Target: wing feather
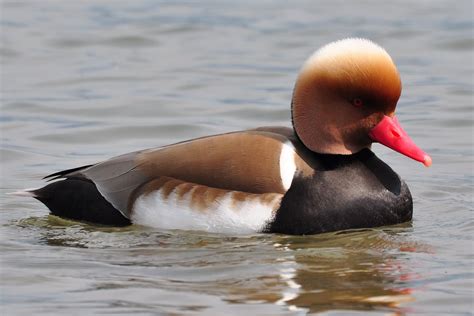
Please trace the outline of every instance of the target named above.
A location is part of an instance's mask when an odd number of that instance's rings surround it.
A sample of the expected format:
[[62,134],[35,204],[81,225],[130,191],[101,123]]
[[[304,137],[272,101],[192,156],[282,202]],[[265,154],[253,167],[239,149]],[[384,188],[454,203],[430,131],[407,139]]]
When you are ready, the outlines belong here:
[[[85,166],[58,172],[46,177],[51,180],[59,178],[82,177],[89,179],[94,183],[103,197],[122,213],[125,217],[129,218],[134,194],[140,187],[153,180],[164,176],[213,188],[259,194],[268,193],[284,194],[287,190],[282,183],[281,177],[280,162],[281,149],[283,145],[295,141],[287,136],[288,130],[284,128],[283,132],[270,130],[256,130],[223,134],[202,138],[154,149],[139,151],[119,156],[94,165]],[[297,166],[304,166],[304,161]]]

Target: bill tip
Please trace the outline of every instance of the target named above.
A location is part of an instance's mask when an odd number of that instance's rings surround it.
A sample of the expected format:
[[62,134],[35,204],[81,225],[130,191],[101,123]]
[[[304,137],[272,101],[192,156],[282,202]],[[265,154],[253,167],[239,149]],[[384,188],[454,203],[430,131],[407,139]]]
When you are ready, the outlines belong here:
[[432,164],[432,160],[430,156],[426,155],[425,154],[423,163],[426,167],[430,167]]

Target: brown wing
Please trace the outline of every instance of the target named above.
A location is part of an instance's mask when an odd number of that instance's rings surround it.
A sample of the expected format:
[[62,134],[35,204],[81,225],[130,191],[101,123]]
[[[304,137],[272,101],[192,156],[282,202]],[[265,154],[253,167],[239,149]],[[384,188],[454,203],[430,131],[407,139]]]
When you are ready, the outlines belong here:
[[[265,193],[275,193],[284,194],[287,190],[282,182],[280,166],[280,157],[284,144],[290,144],[291,140],[285,134],[262,130],[252,130],[218,135],[196,139],[168,146],[131,153],[117,157],[67,175],[68,177],[83,176],[93,181],[102,195],[115,207],[128,217],[130,210],[133,193],[138,188],[155,179],[164,176],[214,188],[260,194]],[[298,169],[310,170],[309,166],[296,154],[295,161]]]

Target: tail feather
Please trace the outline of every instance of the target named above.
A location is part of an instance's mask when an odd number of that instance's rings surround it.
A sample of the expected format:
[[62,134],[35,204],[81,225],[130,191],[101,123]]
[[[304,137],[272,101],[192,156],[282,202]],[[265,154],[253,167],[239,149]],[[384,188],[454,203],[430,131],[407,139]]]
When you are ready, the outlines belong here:
[[118,226],[126,226],[131,224],[130,220],[124,216],[116,209],[101,195],[92,181],[82,178],[68,178],[66,179],[50,183],[44,187],[37,189],[13,192],[17,195],[33,197],[40,201],[48,207],[52,214],[62,217],[105,225]]
[[54,180],[65,177],[73,173],[81,170],[86,169],[92,166],[93,165],[87,165],[79,167],[78,167],[60,171],[43,177],[43,179],[49,181],[47,182]]
[[30,197],[36,197],[36,195],[35,191],[39,190],[37,189],[24,189],[22,190],[15,191],[13,192],[9,192],[5,194],[10,195],[17,196]]

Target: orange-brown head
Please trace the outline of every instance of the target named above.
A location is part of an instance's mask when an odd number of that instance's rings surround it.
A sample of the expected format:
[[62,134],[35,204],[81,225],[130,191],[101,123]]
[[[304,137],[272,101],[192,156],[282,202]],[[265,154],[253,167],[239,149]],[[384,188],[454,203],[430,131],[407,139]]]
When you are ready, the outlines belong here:
[[[371,132],[385,117],[393,118],[396,106],[401,93],[401,80],[397,69],[391,58],[385,50],[376,44],[366,39],[350,38],[330,43],[317,51],[305,62],[298,77],[294,90],[292,102],[292,114],[294,129],[301,140],[310,150],[321,153],[342,154],[352,154],[370,146],[372,142],[378,141],[402,153],[408,154],[386,143],[384,139],[375,139]],[[423,158],[411,157],[418,160]]]

